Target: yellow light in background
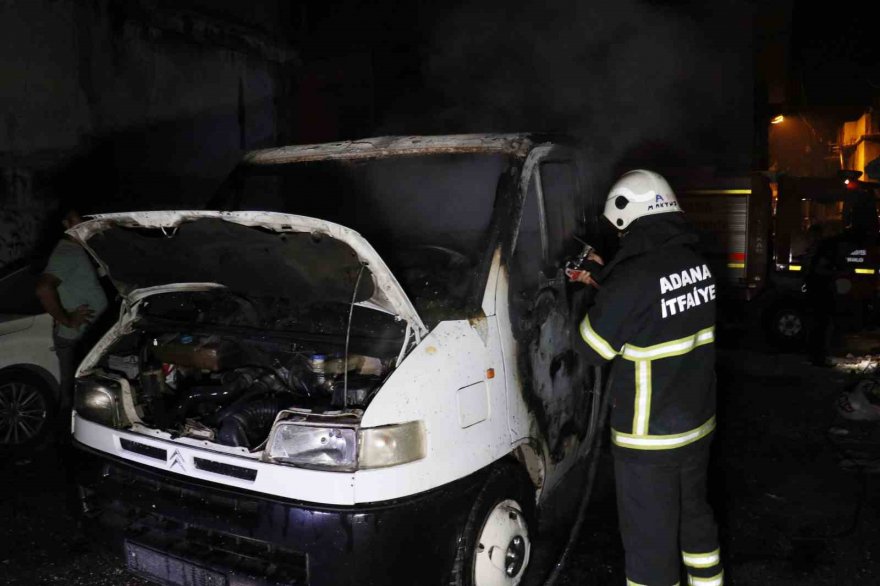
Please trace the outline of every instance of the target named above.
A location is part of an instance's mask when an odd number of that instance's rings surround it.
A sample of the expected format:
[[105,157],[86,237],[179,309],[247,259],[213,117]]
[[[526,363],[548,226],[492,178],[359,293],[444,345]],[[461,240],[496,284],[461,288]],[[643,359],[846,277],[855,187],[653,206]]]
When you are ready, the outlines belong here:
[[856,274],[872,274],[872,276],[875,272],[874,269],[864,269],[858,268],[854,270]]
[[770,123],[773,124],[779,124],[783,122],[784,120],[784,116],[782,115],[778,115],[771,119]]
[[694,195],[748,195],[752,193],[752,189],[697,189],[695,190],[688,190],[683,193]]
[[789,270],[792,271],[801,271],[801,268],[803,268],[799,265],[789,265]]
[[728,268],[735,269],[744,269],[745,267],[745,263],[740,263],[732,262],[727,264]]

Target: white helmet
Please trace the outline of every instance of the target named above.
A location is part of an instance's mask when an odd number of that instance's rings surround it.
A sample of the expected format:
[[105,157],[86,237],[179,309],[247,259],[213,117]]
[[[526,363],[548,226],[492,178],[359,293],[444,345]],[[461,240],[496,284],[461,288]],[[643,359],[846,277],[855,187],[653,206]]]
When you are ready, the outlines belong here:
[[635,220],[644,216],[681,211],[676,196],[667,181],[660,175],[651,171],[638,169],[628,172],[621,176],[613,186],[608,194],[603,215],[619,230],[624,230]]

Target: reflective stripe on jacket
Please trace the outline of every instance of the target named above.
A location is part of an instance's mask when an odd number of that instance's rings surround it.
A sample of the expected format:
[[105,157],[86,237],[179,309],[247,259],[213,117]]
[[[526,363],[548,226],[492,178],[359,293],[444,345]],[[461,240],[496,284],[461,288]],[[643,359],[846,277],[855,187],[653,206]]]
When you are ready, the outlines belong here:
[[580,333],[586,343],[585,356],[592,363],[614,360],[611,384],[612,402],[612,440],[618,447],[642,450],[669,450],[690,444],[710,434],[715,429],[715,345],[716,282],[706,262],[695,249],[696,239],[679,213],[671,213],[639,219],[624,237],[621,250],[601,275],[601,285],[594,303],[580,325]]

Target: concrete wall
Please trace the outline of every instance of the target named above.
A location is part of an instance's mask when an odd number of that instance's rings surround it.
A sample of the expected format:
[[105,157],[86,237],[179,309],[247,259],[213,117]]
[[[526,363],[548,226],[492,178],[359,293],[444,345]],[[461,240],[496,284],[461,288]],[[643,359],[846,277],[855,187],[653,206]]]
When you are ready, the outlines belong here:
[[36,241],[40,225],[59,198],[75,198],[86,211],[199,205],[229,170],[244,149],[275,144],[291,133],[292,113],[286,110],[292,77],[299,65],[296,53],[284,43],[287,3],[281,0],[244,2],[195,0],[161,1],[0,0],[0,266],[30,251]]
[[0,169],[0,267],[13,261],[23,258],[31,253],[41,234],[43,220],[47,218],[52,207],[52,199],[42,195],[38,181],[39,175],[28,169],[6,167]]

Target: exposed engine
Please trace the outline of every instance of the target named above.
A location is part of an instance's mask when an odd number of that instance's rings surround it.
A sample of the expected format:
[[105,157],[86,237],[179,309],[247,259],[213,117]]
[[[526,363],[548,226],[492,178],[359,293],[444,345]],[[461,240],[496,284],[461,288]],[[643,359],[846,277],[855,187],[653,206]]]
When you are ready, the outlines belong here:
[[193,335],[176,332],[158,335],[131,334],[126,343],[117,344],[105,358],[104,366],[109,370],[124,374],[131,384],[135,408],[145,424],[177,435],[256,450],[262,447],[279,412],[292,407],[305,407],[313,411],[354,410],[365,406],[391,367],[391,360],[354,354],[323,352],[296,344],[264,339],[256,340],[224,335]]

